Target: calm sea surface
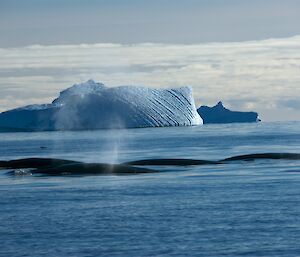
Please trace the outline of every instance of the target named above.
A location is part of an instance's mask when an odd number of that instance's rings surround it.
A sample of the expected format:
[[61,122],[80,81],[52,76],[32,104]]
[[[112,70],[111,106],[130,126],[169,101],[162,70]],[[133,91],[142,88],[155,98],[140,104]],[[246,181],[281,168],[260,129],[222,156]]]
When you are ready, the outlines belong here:
[[[165,172],[154,174],[123,176],[67,176],[57,177],[35,176],[6,176],[6,170],[0,170],[0,256],[10,257],[15,256],[300,256],[300,161],[278,160],[258,160],[249,162],[237,162],[229,164],[182,167],[154,167]],[[6,160],[24,157],[54,157],[91,162],[105,162],[114,163],[149,158],[190,158],[216,160],[240,154],[270,152],[293,152],[300,153],[300,122],[290,122],[288,123],[273,123],[218,125],[207,125],[196,127],[155,128],[143,129],[86,131],[76,132],[8,133],[0,133],[0,159]]]

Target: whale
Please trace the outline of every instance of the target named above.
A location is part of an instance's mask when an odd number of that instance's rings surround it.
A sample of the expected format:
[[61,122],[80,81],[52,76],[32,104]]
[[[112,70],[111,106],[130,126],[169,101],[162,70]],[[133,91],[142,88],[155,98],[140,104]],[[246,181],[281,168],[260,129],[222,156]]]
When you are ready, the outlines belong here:
[[[22,159],[18,159],[6,161],[0,161],[0,167],[6,169],[15,169],[15,170],[7,172],[8,175],[26,175],[30,174],[32,175],[36,174],[45,175],[81,175],[114,174],[119,175],[124,174],[133,174],[154,173],[159,171],[151,169],[136,167],[127,165],[117,164],[93,163],[86,163],[69,160],[52,158],[26,158]],[[21,169],[23,169],[30,169],[27,171]]]
[[6,161],[0,161],[0,168],[20,169],[21,168],[33,168],[52,167],[66,164],[77,163],[81,163],[77,161],[75,161],[62,159],[50,158],[25,158],[21,159],[18,159]]
[[126,165],[146,166],[180,166],[199,165],[216,164],[220,164],[220,162],[216,161],[203,160],[193,159],[145,159],[141,160],[133,161],[122,163]]
[[32,174],[40,174],[52,176],[67,175],[123,175],[138,174],[155,173],[160,172],[152,169],[136,167],[127,165],[117,164],[93,163],[70,163],[72,164],[67,164],[53,167],[36,169],[31,171]]
[[292,169],[288,170],[283,170],[280,172],[293,173],[300,173],[300,169]]
[[224,164],[239,161],[254,161],[258,159],[283,160],[300,160],[300,153],[256,153],[252,154],[238,155],[216,161],[212,160],[171,158],[167,159],[145,159],[125,162],[120,164],[92,163],[86,163],[70,160],[51,158],[27,158],[4,161],[0,161],[0,168],[9,169],[30,169],[29,173],[23,170],[11,171],[7,173],[11,175],[16,174],[24,175],[26,174],[55,175],[107,175],[111,174],[120,175],[152,173],[162,172],[160,170],[138,167],[141,166],[182,166],[205,165],[213,165]]
[[277,159],[290,160],[300,160],[300,154],[296,153],[257,153],[253,154],[239,155],[220,160],[220,162],[242,161],[250,161],[258,159],[274,159],[279,160]]
[[211,160],[188,159],[175,159],[177,158],[171,159],[145,159],[133,161],[126,162],[122,164],[128,165],[145,166],[183,166],[204,165],[225,164],[225,163],[237,161],[253,161],[257,159],[270,159],[277,160],[281,159],[286,160],[300,160],[300,154],[296,153],[256,153],[254,154],[238,155],[215,161]]

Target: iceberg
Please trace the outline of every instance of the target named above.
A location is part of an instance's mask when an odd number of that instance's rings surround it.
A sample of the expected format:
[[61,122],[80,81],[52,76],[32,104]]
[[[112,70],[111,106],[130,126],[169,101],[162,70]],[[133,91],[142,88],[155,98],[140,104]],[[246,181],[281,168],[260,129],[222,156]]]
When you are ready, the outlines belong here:
[[224,107],[222,102],[220,101],[214,106],[213,107],[203,106],[197,109],[197,111],[203,120],[204,125],[205,124],[214,123],[239,123],[252,122],[256,122],[260,121],[258,114],[259,113],[253,112],[248,112],[232,111]]
[[134,86],[129,86],[107,87],[101,83],[96,83],[92,79],[80,84],[76,84],[69,88],[60,92],[59,98],[54,99],[51,104],[31,105],[11,110],[0,113],[0,131],[34,131],[69,130],[89,130],[98,129],[121,128],[160,127],[167,126],[187,126],[204,124],[197,112],[192,94],[192,89],[189,87],[183,87],[175,89],[156,89]]

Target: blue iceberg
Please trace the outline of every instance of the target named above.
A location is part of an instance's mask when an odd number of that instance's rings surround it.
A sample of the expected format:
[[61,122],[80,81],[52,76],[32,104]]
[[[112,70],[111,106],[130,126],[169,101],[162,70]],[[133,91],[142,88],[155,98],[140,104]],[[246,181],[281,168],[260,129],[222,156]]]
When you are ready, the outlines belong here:
[[218,102],[216,106],[210,107],[206,106],[202,106],[199,108],[197,110],[202,119],[204,124],[215,123],[239,123],[252,122],[256,122],[260,121],[258,114],[259,113],[253,112],[246,112],[232,111],[228,109],[227,109],[223,106],[222,102]]
[[192,94],[192,89],[189,87],[183,87],[175,89],[153,89],[144,87],[132,86],[122,86],[109,88],[102,84],[90,80],[80,84],[76,84],[60,93],[59,97],[50,104],[31,105],[15,109],[0,113],[0,131],[37,131],[60,130],[85,130],[115,128],[130,128],[151,127],[199,125],[203,123],[201,118],[197,112]]

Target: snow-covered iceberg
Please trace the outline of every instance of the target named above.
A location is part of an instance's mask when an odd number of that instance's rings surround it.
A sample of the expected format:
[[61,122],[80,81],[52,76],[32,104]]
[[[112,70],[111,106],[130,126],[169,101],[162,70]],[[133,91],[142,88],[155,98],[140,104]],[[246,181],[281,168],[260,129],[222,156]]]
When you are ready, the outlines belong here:
[[122,86],[109,88],[102,84],[90,80],[84,83],[76,84],[60,93],[59,97],[50,104],[36,105],[31,105],[4,112],[0,114],[0,131],[34,131],[57,130],[74,130],[116,128],[150,127],[173,126],[181,126],[198,125],[203,123],[201,117],[198,115],[190,87],[183,87],[176,89],[152,89],[143,87],[131,86]]
[[199,108],[197,110],[202,119],[204,124],[215,123],[237,123],[252,122],[256,122],[260,121],[259,116],[258,118],[258,113],[254,112],[246,112],[232,111],[228,109],[223,106],[222,102],[218,102],[215,106],[211,107],[206,106],[202,106]]

